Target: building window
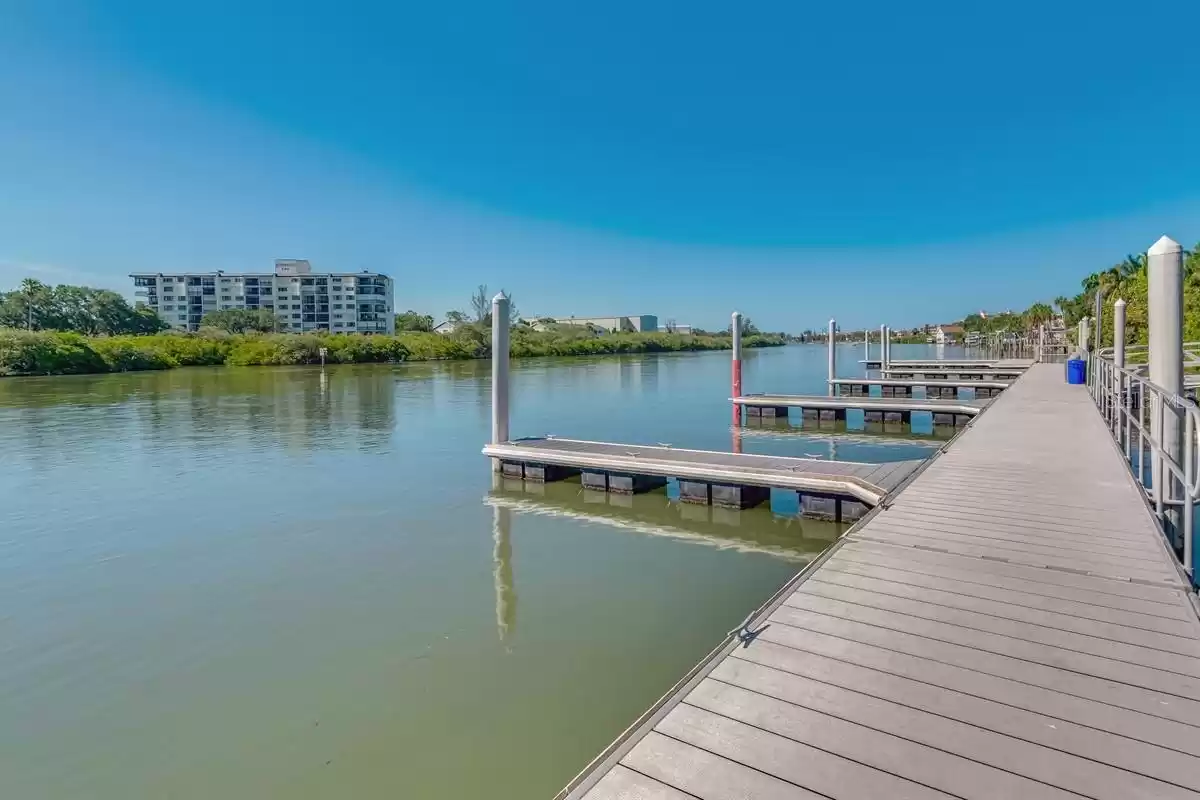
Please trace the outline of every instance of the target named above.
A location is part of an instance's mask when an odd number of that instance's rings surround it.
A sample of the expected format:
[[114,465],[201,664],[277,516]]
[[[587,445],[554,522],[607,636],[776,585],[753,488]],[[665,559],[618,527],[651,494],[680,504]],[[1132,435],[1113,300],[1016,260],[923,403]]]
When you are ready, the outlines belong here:
[[[293,320],[299,320],[301,317],[301,315],[297,313],[298,314],[293,314],[291,315]],[[297,323],[293,323],[294,325]]]
[[339,322],[334,322],[333,325],[334,328],[341,328],[343,327],[343,323]]
[[347,328],[351,328],[355,327],[355,322],[350,321],[352,322],[347,322],[346,325]]
[[242,301],[244,300],[244,296],[242,295],[236,295],[234,299],[238,301]]
[[300,310],[301,306],[297,304],[294,304],[291,306],[292,310]]
[[223,284],[227,284],[231,283],[231,279],[229,278],[221,278],[221,283]]

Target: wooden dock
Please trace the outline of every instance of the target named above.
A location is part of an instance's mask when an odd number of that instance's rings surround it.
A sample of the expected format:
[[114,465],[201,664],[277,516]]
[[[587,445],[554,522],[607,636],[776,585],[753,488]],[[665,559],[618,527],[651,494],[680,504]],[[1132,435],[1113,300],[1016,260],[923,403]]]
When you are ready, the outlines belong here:
[[727,800],[738,798],[958,798],[988,800],[1200,798],[1200,622],[1194,600],[1145,500],[1084,387],[1065,385],[1061,365],[1035,365],[909,483],[790,583],[730,641],[716,650],[559,795],[575,799],[641,798]]
[[866,422],[897,422],[910,423],[912,412],[931,413],[934,424],[963,425],[987,407],[988,400],[931,399],[904,397],[870,397],[865,394],[835,397],[818,396],[754,394],[731,398],[731,402],[744,408],[749,417],[787,417],[790,409],[798,409],[807,419],[845,420],[847,410],[862,410]]
[[681,501],[741,508],[751,507],[769,499],[771,488],[799,492],[802,512],[808,516],[841,520],[856,519],[878,504],[924,462],[917,459],[876,464],[684,449],[661,445],[653,446],[596,442],[555,438],[528,438],[484,446],[483,454],[500,461],[503,476],[535,481],[554,481],[580,474],[583,488],[627,494],[635,494],[663,487],[668,478],[678,478]]

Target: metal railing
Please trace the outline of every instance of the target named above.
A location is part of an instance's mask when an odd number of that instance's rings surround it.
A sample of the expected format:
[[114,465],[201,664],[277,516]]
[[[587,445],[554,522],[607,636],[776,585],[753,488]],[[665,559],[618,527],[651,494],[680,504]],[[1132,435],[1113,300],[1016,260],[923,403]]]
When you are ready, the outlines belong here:
[[1088,356],[1087,375],[1088,387],[1101,415],[1124,454],[1127,464],[1145,491],[1165,537],[1181,560],[1183,568],[1194,584],[1193,564],[1194,511],[1200,488],[1196,465],[1197,454],[1200,449],[1200,408],[1187,398],[1156,385],[1136,368],[1120,367],[1104,355],[1092,354]]
[[[1149,346],[1143,344],[1125,345],[1125,353],[1126,365],[1138,364],[1143,365],[1147,364],[1149,359]],[[1189,369],[1200,369],[1200,342],[1184,342],[1182,346],[1183,352],[1183,364],[1185,371]],[[1103,357],[1112,358],[1114,349],[1110,346],[1101,348],[1098,352]]]

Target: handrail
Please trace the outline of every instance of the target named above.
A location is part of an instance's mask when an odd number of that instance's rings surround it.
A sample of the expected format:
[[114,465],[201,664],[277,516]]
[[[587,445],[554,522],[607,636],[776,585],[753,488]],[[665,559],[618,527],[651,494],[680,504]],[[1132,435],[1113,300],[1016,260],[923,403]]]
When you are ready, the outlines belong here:
[[[1102,349],[1099,353],[1089,355],[1087,372],[1089,391],[1116,442],[1122,447],[1127,464],[1153,503],[1154,512],[1165,535],[1168,531],[1168,507],[1182,506],[1182,531],[1182,567],[1194,583],[1196,578],[1193,572],[1194,505],[1200,494],[1200,476],[1196,467],[1197,454],[1200,450],[1200,408],[1186,397],[1163,388],[1133,367],[1117,367]],[[1150,457],[1150,475],[1146,471],[1147,453]],[[1164,442],[1175,439],[1172,447],[1165,447]]]
[[[1200,342],[1186,342],[1182,344],[1185,368],[1190,367],[1200,368]],[[1136,344],[1134,345],[1126,345],[1125,350],[1127,365],[1133,357],[1143,366],[1149,354],[1149,346],[1144,344]],[[1113,356],[1114,348],[1110,346],[1098,349],[1098,354],[1103,357],[1109,358]]]

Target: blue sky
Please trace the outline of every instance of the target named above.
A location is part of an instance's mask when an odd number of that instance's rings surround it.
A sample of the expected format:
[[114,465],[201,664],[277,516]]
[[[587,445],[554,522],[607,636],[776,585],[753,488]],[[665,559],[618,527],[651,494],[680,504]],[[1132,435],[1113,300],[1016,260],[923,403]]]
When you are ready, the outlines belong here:
[[832,314],[846,327],[944,321],[978,308],[1017,307],[1077,290],[1079,278],[1169,234],[1190,246],[1200,239],[1200,54],[1185,36],[1200,23],[1200,3],[1085,3],[631,3],[294,3],[28,2],[0,1],[0,288],[27,276],[127,289],[127,272],[166,269],[267,269],[274,257],[308,257],[318,269],[382,269],[397,278],[397,305],[436,314],[464,305],[476,283],[509,288],[525,314],[653,313],[702,326],[724,325],[734,307],[771,329],[817,328]]

